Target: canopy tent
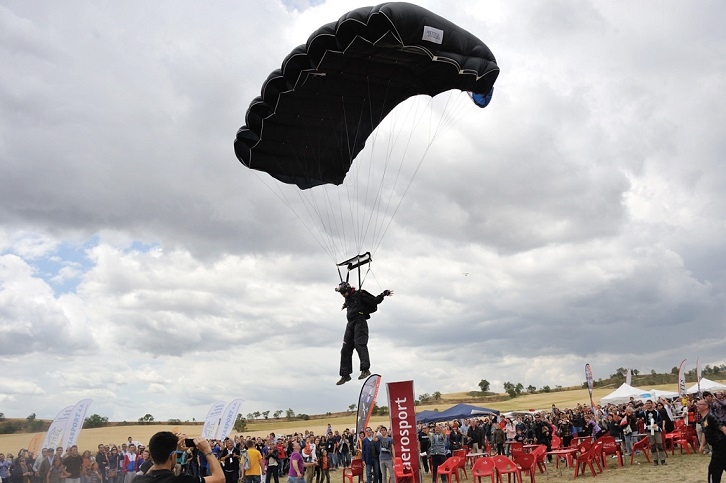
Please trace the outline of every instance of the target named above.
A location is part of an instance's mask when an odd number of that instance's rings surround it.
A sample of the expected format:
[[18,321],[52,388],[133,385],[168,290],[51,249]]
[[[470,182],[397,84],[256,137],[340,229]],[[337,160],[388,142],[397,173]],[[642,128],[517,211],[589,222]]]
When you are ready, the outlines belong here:
[[[701,391],[710,391],[710,392],[726,390],[726,384],[721,383],[709,380],[709,379],[702,377],[700,381],[700,387]],[[697,393],[699,389],[697,384],[695,384],[686,390],[687,394],[693,394]]]
[[653,401],[656,401],[657,399],[662,397],[667,399],[671,399],[679,396],[678,392],[662,390],[652,389],[647,392],[651,394]]
[[433,417],[434,417],[440,414],[440,412],[436,411],[429,410],[425,410],[418,413],[417,412],[416,419],[417,417],[417,422],[428,422],[428,418]]
[[479,417],[492,414],[497,415],[501,412],[496,410],[483,407],[479,407],[467,404],[458,404],[443,411],[422,411],[416,415],[417,422],[427,423],[432,422],[439,422]]
[[611,393],[600,399],[601,404],[605,405],[608,404],[617,404],[630,401],[631,396],[632,397],[637,400],[650,398],[652,396],[649,391],[631,386],[625,383],[624,382],[621,386]]

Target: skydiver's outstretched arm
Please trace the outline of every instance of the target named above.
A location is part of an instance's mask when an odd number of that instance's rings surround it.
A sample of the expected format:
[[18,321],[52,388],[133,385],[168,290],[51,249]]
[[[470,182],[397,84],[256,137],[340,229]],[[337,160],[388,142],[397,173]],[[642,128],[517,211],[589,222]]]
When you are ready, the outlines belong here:
[[380,304],[386,296],[392,296],[394,291],[386,289],[380,294],[376,297],[376,304]]

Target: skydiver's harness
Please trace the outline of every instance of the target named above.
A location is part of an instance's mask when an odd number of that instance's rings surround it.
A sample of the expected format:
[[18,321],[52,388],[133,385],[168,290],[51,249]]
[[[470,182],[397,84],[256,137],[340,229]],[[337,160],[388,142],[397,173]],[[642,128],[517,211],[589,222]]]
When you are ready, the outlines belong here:
[[[368,269],[366,273],[370,272],[370,263],[372,262],[372,258],[370,252],[365,252],[367,253],[357,255],[354,257],[336,264],[341,283],[343,282],[348,283],[349,281],[350,272],[357,269],[358,277],[358,290],[362,289],[362,284],[365,278],[361,276],[361,267],[368,264]],[[347,270],[345,280],[343,278],[340,267],[346,266]]]
[[[370,314],[377,311],[377,304],[373,295],[362,289],[362,285],[365,277],[361,275],[361,267],[368,264],[368,269],[366,274],[371,271],[370,266],[372,259],[370,252],[362,254],[337,264],[336,263],[341,283],[349,284],[350,271],[357,270],[358,276],[358,288],[353,290],[358,293],[357,297],[360,308],[364,310],[357,312],[359,316],[366,319],[370,318]],[[343,278],[341,271],[341,266],[345,266],[347,270],[345,280]],[[347,308],[348,301],[342,307]]]

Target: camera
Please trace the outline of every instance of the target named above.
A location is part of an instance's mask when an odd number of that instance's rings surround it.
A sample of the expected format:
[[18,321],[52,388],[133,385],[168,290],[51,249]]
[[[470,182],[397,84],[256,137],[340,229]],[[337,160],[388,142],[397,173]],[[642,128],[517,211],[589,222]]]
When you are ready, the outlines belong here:
[[187,448],[193,448],[196,446],[193,438],[185,438],[184,443]]

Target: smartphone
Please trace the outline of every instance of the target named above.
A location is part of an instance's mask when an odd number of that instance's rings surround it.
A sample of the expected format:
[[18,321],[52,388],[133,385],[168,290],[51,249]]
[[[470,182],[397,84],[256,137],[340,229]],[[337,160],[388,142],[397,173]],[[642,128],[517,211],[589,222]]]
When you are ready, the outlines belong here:
[[195,444],[194,439],[188,438],[186,438],[184,443],[187,448],[191,448],[195,447]]

